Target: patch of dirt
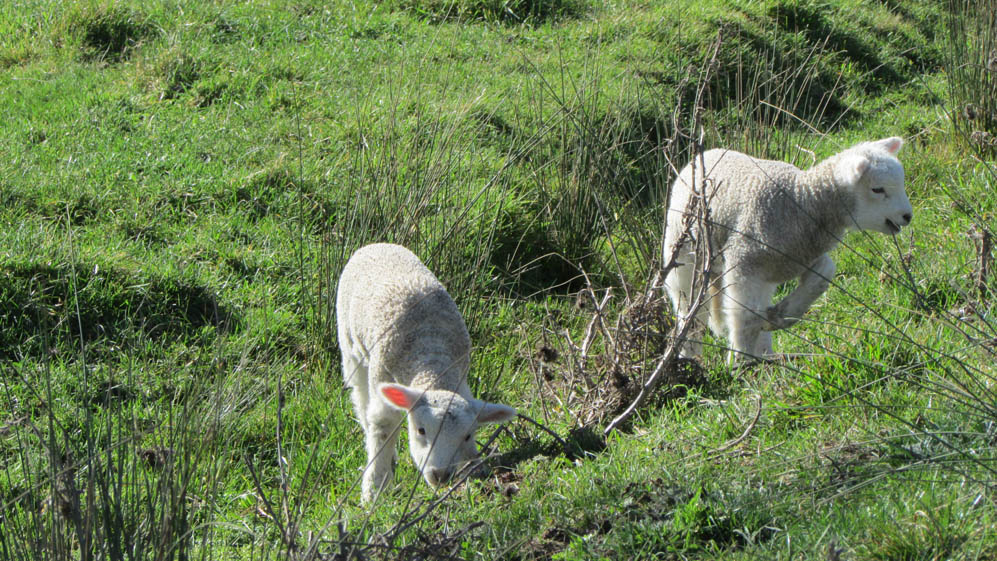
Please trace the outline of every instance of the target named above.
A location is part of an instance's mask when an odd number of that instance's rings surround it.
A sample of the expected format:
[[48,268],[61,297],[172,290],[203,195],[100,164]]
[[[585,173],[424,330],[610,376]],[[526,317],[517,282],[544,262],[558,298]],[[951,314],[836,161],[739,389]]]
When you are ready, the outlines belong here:
[[460,554],[465,544],[476,530],[484,526],[484,522],[477,521],[450,532],[443,530],[433,532],[417,531],[415,539],[410,543],[403,545],[394,545],[394,538],[384,535],[375,535],[365,543],[349,533],[340,525],[339,529],[339,538],[327,541],[328,547],[325,551],[309,549],[309,554],[291,558],[301,561],[455,561],[463,559]]
[[518,557],[514,557],[523,561],[547,561],[553,559],[556,554],[564,550],[570,542],[572,534],[570,530],[557,526],[551,526],[539,537],[535,537],[530,540],[521,547]]
[[519,493],[519,484],[523,479],[522,474],[508,467],[496,467],[489,475],[483,487],[483,492],[487,495],[499,494],[506,498],[511,498]]

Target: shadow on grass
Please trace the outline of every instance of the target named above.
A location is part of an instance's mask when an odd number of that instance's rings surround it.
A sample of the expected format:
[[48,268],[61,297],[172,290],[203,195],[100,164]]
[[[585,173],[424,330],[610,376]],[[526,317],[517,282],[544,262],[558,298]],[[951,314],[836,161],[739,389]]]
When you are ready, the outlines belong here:
[[195,337],[204,328],[213,328],[207,335],[210,340],[217,330],[228,330],[238,325],[238,318],[218,301],[217,295],[208,287],[194,284],[185,279],[135,278],[120,270],[105,270],[94,264],[73,265],[13,265],[0,272],[0,358],[7,360],[29,355],[57,354],[65,352],[69,356],[80,343],[99,348],[136,334],[153,341]]

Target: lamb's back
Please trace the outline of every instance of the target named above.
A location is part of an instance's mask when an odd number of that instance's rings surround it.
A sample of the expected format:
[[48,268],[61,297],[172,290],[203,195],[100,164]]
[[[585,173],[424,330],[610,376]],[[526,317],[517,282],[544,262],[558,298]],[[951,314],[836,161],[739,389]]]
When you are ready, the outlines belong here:
[[825,181],[819,176],[785,162],[760,159],[730,150],[711,150],[703,155],[710,186],[715,189],[710,205],[714,245],[723,248],[728,266],[737,266],[775,282],[783,282],[800,274],[808,264],[832,247],[837,238],[836,228],[824,224],[828,210],[817,203],[814,194]]
[[710,204],[712,220],[722,226],[733,229],[755,226],[750,223],[762,219],[763,215],[787,204],[786,197],[793,192],[801,171],[791,164],[778,161],[758,159],[732,150],[715,149],[705,152],[704,157],[706,175],[710,181],[707,192],[713,194]]
[[409,249],[393,244],[373,244],[360,249],[352,256],[341,274],[337,299],[337,317],[346,339],[389,373],[392,381],[409,384],[413,377],[428,370],[466,371],[470,342],[465,324],[453,300],[433,273]]

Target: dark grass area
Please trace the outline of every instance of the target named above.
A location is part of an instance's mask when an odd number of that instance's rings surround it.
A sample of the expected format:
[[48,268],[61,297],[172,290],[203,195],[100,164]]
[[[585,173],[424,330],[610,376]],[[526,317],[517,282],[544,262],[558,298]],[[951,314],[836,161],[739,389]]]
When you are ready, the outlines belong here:
[[[0,323],[2,359],[39,358],[53,353],[72,358],[78,345],[84,345],[92,352],[102,349],[109,354],[129,339],[172,340],[179,338],[198,340],[201,329],[209,326],[214,334],[238,330],[239,318],[219,302],[213,290],[178,279],[142,279],[129,272],[102,267],[97,263],[58,267],[42,265],[5,267],[0,280]],[[202,344],[210,344],[210,340],[201,339]]]

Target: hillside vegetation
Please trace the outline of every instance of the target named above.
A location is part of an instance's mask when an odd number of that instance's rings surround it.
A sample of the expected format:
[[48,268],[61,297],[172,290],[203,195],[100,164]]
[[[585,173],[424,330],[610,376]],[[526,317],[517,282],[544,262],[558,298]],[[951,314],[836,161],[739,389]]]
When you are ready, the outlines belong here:
[[[994,272],[996,6],[987,1],[786,0],[681,2],[561,0],[215,0],[20,0],[0,3],[0,404],[0,559],[991,559],[997,556]],[[704,358],[670,367],[665,382],[620,430],[603,429],[633,399],[667,347],[674,318],[660,291],[663,208],[676,170],[700,148],[723,146],[805,167],[856,142],[899,134],[915,221],[896,238],[852,232],[835,252],[836,282],[800,324],[775,336],[783,359],[730,370],[721,339],[707,338]],[[436,494],[422,483],[402,445],[395,493],[368,509],[358,503],[364,448],[340,374],[333,303],[338,273],[353,250],[376,240],[413,248],[446,285],[466,317],[474,344],[471,385],[477,396],[514,405],[527,417],[477,438],[489,446],[488,473]]]

